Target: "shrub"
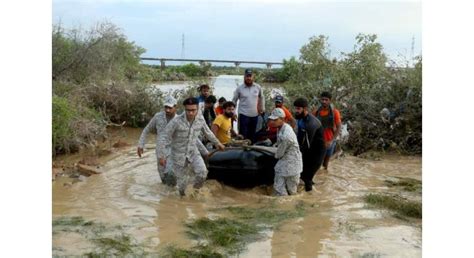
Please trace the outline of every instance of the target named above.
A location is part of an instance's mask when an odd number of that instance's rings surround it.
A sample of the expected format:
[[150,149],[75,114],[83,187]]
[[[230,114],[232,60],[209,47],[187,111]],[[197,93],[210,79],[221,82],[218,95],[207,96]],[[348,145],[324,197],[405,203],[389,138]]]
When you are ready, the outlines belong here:
[[79,28],[66,30],[59,24],[53,25],[52,42],[52,71],[53,80],[65,80],[72,81],[77,83],[90,82],[100,79],[119,80],[136,78],[140,61],[140,55],[145,52],[145,49],[135,45],[134,42],[129,42],[117,26],[108,22],[103,22],[97,24],[87,31]]
[[147,122],[156,112],[162,108],[161,92],[153,90],[145,84],[114,83],[110,84],[93,84],[83,87],[83,98],[88,101],[88,105],[97,110],[110,121],[114,123],[121,123],[125,121],[127,125],[133,127],[144,126]]
[[199,66],[192,63],[188,63],[190,64],[186,64],[179,67],[177,67],[177,71],[180,72],[184,73],[185,75],[190,77],[205,76],[204,70]]
[[142,125],[158,110],[160,94],[146,88],[145,84],[163,75],[155,69],[148,68],[140,64],[140,56],[145,50],[133,42],[129,42],[118,27],[108,22],[103,22],[95,25],[87,31],[80,28],[65,29],[59,24],[53,25],[52,40],[52,61],[53,93],[52,123],[53,131],[53,154],[77,151],[80,146],[94,144],[96,138],[105,135],[105,129],[107,124],[104,120],[115,122],[121,122],[125,121],[131,126],[137,126]]
[[365,35],[361,34],[356,37],[356,42],[353,53],[342,53],[341,59],[331,59],[329,49],[328,38],[324,36],[312,37],[309,42],[301,48],[299,61],[293,58],[284,62],[283,70],[289,75],[289,82],[283,85],[290,100],[303,96],[312,101],[313,108],[317,108],[318,104],[317,98],[322,91],[329,91],[333,93],[332,103],[341,111],[342,118],[349,124],[350,135],[347,145],[357,155],[371,149],[385,150],[391,147],[400,152],[414,154],[421,153],[422,109],[421,95],[422,81],[422,57],[417,58],[414,67],[403,67],[389,66],[389,61],[383,51],[382,45],[376,41],[376,35]]
[[98,137],[105,135],[105,129],[101,115],[92,109],[82,106],[63,97],[53,96],[52,101],[52,138],[53,156],[57,153],[67,153],[77,151],[81,146],[85,146],[94,141]]
[[76,115],[76,113],[67,100],[63,98],[53,96],[52,101],[52,139],[53,149],[54,149],[53,153],[58,152],[66,152],[71,150],[70,143],[74,133],[71,127],[72,121]]

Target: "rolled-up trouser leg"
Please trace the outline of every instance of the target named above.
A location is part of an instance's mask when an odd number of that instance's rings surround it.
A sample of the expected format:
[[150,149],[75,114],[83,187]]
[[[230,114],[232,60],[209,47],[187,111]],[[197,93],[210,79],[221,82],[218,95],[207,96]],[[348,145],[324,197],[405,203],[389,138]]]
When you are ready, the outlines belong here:
[[286,187],[290,195],[293,195],[297,193],[297,187],[299,182],[300,176],[299,174],[295,176],[292,176],[284,177],[286,183]]
[[200,155],[197,155],[193,160],[191,164],[192,170],[194,173],[194,188],[198,189],[202,187],[207,176],[208,171],[205,165],[205,163],[203,159]]
[[275,174],[274,181],[274,187],[275,195],[282,196],[286,196],[288,195],[285,183],[285,178],[282,176]]

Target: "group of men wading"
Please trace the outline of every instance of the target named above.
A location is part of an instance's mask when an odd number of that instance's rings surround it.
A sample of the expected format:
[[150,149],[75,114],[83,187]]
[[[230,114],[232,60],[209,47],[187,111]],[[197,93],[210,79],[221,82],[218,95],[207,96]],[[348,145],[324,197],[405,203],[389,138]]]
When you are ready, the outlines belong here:
[[[219,150],[224,150],[226,145],[231,142],[232,136],[241,139],[248,139],[253,143],[262,138],[262,134],[257,133],[257,125],[259,117],[265,115],[265,100],[261,86],[254,82],[254,75],[250,69],[245,69],[244,83],[236,88],[231,102],[221,97],[218,105],[215,109],[216,97],[211,94],[209,85],[204,84],[199,87],[200,96],[187,98],[183,101],[184,113],[177,115],[177,101],[172,97],[166,97],[164,104],[164,111],[156,113],[144,129],[139,140],[137,151],[139,158],[143,153],[147,134],[151,131],[156,131],[157,136],[156,147],[157,167],[162,183],[171,186],[177,186],[180,195],[184,197],[187,186],[192,179],[195,190],[201,188],[207,176],[208,171],[205,165],[204,158],[208,158],[209,152],[202,142],[210,142]],[[331,105],[331,95],[328,91],[320,94],[321,105],[311,112],[308,102],[305,98],[299,98],[294,101],[294,117],[285,105],[283,96],[275,96],[275,106],[268,118],[268,126],[263,134],[263,138],[270,139],[277,148],[275,156],[278,161],[275,166],[274,191],[276,195],[289,195],[296,194],[298,184],[302,179],[306,191],[311,191],[313,187],[313,177],[320,167],[328,168],[329,160],[335,149],[336,144],[335,140],[340,131],[341,125],[341,117],[339,111]],[[238,135],[232,127],[234,120],[238,120]],[[238,102],[238,115],[234,114]]]

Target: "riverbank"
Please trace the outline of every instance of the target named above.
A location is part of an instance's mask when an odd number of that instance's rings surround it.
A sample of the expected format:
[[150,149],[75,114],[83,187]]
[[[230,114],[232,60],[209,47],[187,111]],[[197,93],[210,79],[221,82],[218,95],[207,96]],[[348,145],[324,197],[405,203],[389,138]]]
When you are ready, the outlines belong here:
[[81,175],[85,176],[89,176],[94,173],[84,171],[88,169],[80,169],[79,166],[83,165],[87,166],[91,170],[100,172],[103,165],[109,161],[123,154],[124,149],[137,145],[138,140],[143,128],[119,127],[107,128],[107,138],[93,146],[82,148],[77,152],[70,154],[64,154],[58,155],[52,159],[52,181],[56,180],[58,177],[77,178]]

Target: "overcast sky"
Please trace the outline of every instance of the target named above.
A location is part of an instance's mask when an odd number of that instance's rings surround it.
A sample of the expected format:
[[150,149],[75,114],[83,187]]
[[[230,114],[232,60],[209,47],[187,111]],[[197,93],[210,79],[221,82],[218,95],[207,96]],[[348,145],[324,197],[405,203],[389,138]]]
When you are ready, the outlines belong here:
[[307,43],[310,37],[322,34],[328,36],[332,55],[337,58],[341,52],[352,52],[355,42],[355,36],[359,33],[377,34],[380,42],[384,47],[385,52],[392,58],[402,55],[411,58],[412,37],[415,37],[414,54],[421,54],[422,16],[421,1],[307,1],[283,0],[195,1],[139,0],[135,1],[103,0],[90,1],[64,0],[53,0],[53,23],[60,21],[67,27],[80,25],[86,27],[96,22],[107,20],[119,26],[128,38],[148,50],[143,56],[181,58],[181,37],[185,34],[185,57],[190,58],[268,61],[277,61],[294,56],[298,57],[300,48]]

